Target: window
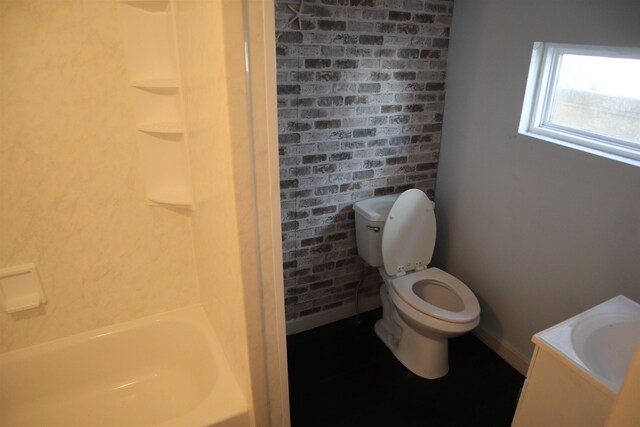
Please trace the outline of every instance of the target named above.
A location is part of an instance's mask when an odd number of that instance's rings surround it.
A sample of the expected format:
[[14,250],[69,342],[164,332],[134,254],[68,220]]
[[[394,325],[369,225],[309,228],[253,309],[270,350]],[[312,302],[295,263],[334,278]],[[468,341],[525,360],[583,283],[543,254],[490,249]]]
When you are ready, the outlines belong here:
[[627,163],[640,167],[640,48],[613,48],[542,43],[537,42],[534,46],[520,125],[519,133]]

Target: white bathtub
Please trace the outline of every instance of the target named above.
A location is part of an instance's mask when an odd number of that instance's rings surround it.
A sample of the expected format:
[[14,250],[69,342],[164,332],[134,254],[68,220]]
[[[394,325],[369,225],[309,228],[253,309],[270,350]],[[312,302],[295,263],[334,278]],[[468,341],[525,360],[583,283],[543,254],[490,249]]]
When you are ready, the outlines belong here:
[[222,351],[201,307],[194,306],[88,332],[0,355],[0,427],[54,426],[173,427],[209,426],[230,427],[248,426],[247,404],[229,369]]

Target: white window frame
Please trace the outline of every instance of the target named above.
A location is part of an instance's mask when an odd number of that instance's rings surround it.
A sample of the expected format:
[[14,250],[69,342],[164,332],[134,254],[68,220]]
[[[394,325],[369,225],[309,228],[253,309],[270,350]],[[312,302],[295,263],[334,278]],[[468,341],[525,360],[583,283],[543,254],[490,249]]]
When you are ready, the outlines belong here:
[[640,167],[640,144],[635,142],[557,124],[550,122],[551,108],[554,97],[560,62],[561,54],[572,54],[607,57],[640,59],[640,48],[628,48],[576,45],[535,42],[533,49],[519,129],[519,133],[525,135],[633,165]]

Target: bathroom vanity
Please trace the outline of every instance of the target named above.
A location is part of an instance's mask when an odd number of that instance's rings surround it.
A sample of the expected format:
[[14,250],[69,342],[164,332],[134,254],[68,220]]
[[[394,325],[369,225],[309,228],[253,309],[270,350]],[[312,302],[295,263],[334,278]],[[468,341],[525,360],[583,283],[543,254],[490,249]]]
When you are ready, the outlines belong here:
[[512,427],[564,427],[568,426],[599,427],[603,426],[619,390],[636,347],[640,341],[640,305],[623,296],[619,295],[570,319],[537,334],[532,338],[536,346],[518,404]]

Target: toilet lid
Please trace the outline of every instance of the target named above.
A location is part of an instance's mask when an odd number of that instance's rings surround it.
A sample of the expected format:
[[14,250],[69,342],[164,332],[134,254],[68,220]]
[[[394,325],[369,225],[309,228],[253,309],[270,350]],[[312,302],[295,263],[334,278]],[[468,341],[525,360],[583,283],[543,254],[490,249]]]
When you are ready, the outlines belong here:
[[382,235],[382,255],[385,271],[390,276],[402,275],[402,271],[410,271],[416,269],[416,264],[421,265],[425,268],[431,260],[435,244],[436,222],[432,203],[422,191],[415,189],[410,189],[401,194],[392,206],[385,223]]

